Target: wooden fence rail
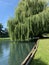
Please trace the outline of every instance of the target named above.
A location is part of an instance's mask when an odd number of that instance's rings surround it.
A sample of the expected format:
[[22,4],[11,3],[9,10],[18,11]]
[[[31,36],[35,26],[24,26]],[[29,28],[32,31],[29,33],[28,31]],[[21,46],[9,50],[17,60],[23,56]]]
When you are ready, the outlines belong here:
[[21,64],[22,65],[28,65],[31,60],[34,56],[37,50],[38,46],[37,41],[36,43],[29,54],[28,55],[25,59]]

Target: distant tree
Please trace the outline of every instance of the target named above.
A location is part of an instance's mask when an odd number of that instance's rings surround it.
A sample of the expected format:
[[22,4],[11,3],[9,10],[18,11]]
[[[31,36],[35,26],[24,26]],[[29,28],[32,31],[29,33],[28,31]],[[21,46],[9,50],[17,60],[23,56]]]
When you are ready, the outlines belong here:
[[0,22],[0,33],[2,30],[3,26]]
[[3,26],[0,22],[0,38],[2,35],[2,30]]
[[0,22],[0,37],[9,37],[8,33],[8,29],[7,28],[3,29],[3,26]]
[[5,28],[4,31],[3,37],[9,37],[8,30],[9,29]]

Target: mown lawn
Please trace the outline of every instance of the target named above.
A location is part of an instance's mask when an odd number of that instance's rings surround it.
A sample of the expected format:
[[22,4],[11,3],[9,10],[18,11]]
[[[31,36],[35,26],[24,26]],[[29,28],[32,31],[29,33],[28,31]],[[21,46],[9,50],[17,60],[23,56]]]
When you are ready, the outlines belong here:
[[49,65],[49,39],[42,39],[37,42],[39,42],[38,45],[38,49],[36,53],[34,58],[30,64],[31,65]]

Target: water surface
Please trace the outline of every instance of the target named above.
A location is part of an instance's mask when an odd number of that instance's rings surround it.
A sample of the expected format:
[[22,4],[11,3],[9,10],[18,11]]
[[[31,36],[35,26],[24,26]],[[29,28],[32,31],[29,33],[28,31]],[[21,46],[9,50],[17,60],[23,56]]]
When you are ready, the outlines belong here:
[[33,48],[34,42],[20,42],[22,43],[18,42],[14,42],[4,41],[0,41],[0,65],[21,65],[22,61],[23,61],[31,50]]

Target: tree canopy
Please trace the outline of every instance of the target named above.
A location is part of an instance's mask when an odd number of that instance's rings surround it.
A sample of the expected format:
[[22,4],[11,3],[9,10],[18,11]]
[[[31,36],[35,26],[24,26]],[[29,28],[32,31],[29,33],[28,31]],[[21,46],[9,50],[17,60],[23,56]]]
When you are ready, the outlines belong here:
[[15,15],[14,18],[9,19],[8,22],[8,28],[9,34],[11,38],[11,40],[27,40],[25,39],[29,40],[29,38],[33,38],[35,36],[39,36],[43,34],[45,32],[49,32],[49,7],[47,7],[47,1],[45,0],[21,0],[18,5],[18,6],[15,11]]

